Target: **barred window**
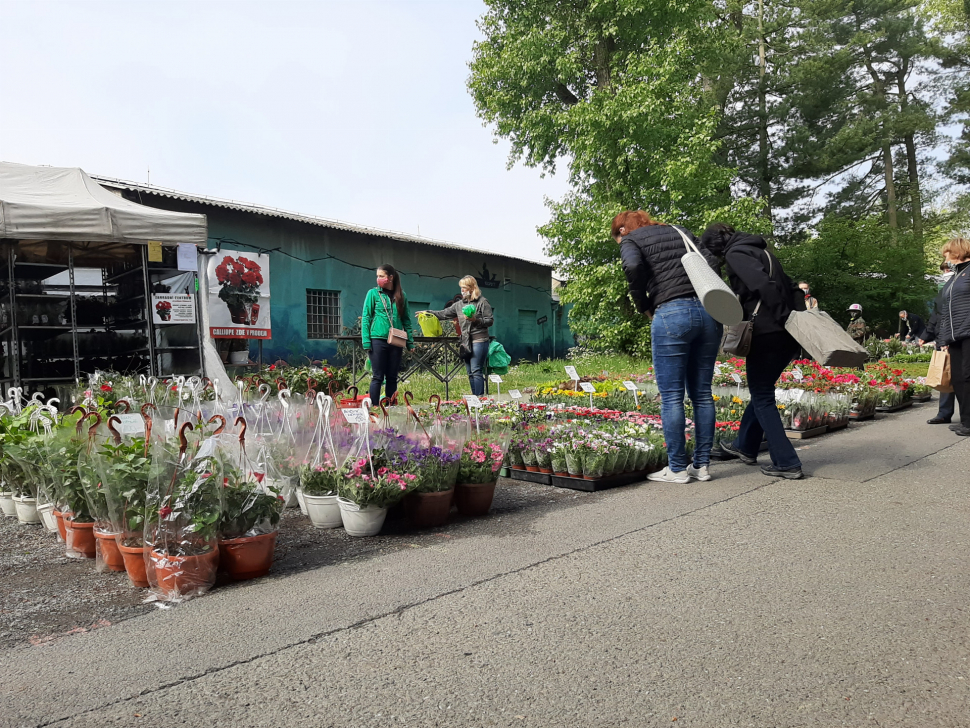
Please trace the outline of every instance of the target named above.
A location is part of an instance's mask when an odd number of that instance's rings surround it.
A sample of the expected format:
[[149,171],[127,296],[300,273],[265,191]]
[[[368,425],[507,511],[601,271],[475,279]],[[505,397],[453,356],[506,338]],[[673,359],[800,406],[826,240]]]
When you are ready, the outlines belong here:
[[340,292],[314,289],[307,289],[307,339],[327,339],[341,334],[342,322],[340,306]]

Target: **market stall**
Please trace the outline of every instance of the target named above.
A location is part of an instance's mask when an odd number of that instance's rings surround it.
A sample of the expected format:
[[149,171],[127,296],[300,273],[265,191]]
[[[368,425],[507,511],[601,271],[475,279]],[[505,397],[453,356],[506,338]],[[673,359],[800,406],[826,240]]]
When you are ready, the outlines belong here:
[[178,213],[142,206],[107,191],[78,168],[37,167],[0,162],[0,336],[3,358],[0,367],[0,384],[4,391],[11,386],[54,394],[94,370],[110,370],[159,376],[204,373],[198,275],[198,252],[208,239],[205,215]]

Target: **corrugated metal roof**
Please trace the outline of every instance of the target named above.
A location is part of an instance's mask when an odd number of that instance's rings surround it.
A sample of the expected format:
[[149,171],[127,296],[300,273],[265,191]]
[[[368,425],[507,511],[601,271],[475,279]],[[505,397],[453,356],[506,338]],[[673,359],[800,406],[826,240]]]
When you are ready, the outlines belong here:
[[296,221],[318,226],[398,240],[512,259],[551,268],[551,264],[483,249],[468,247],[445,241],[358,225],[341,221],[313,216],[232,200],[190,194],[167,188],[96,175],[89,175],[104,186],[109,188],[134,191],[191,202],[245,212]]

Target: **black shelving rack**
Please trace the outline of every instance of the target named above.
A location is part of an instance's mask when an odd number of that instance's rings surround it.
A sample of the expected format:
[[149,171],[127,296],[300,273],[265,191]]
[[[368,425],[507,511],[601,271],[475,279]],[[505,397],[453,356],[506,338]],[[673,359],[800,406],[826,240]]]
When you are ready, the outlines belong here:
[[[10,386],[22,386],[27,391],[67,388],[98,368],[162,376],[175,374],[204,375],[197,274],[176,270],[174,247],[164,248],[163,262],[149,262],[146,245],[124,244],[94,246],[82,243],[48,243],[37,241],[27,242],[5,240],[0,258],[0,286],[6,281],[6,294],[0,297],[0,345],[3,354],[0,366],[0,384],[4,397]],[[151,294],[156,287],[178,276],[190,278],[190,289],[196,297],[196,324],[154,325]],[[56,275],[67,272],[67,281],[51,282]],[[80,270],[86,270],[89,280],[77,277]],[[48,261],[38,260],[47,250]]]

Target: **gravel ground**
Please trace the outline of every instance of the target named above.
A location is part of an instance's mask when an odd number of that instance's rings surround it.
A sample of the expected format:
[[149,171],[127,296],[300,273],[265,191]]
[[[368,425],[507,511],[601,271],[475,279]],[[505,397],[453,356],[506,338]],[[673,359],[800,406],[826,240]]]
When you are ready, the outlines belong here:
[[[101,628],[156,609],[154,603],[145,601],[149,591],[132,587],[125,573],[97,573],[92,560],[67,558],[64,545],[41,526],[23,526],[13,517],[0,517],[0,649],[28,644],[41,645],[68,634]],[[268,579],[332,564],[397,551],[480,534],[505,515],[526,519],[553,509],[588,501],[598,495],[503,479],[499,483],[491,513],[486,519],[466,519],[453,512],[447,526],[418,532],[408,527],[400,508],[391,511],[380,536],[369,538],[350,538],[342,529],[316,530],[296,508],[285,511],[276,548],[276,560]],[[219,588],[232,588],[232,584],[221,584]]]

